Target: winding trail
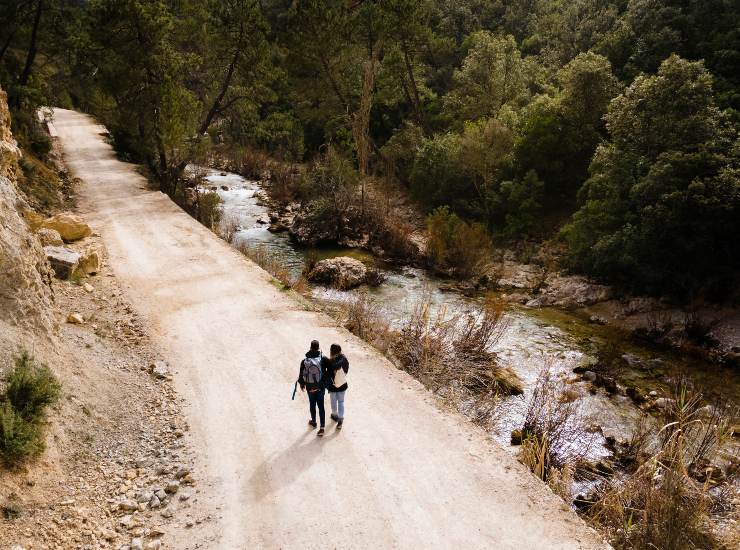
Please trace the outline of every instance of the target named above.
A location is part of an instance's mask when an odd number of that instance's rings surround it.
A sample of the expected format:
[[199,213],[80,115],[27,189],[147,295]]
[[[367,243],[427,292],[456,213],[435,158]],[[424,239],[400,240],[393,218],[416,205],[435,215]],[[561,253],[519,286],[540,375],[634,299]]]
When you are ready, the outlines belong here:
[[[213,519],[174,534],[174,548],[409,548],[584,549],[607,548],[600,538],[505,451],[457,413],[441,410],[429,392],[378,353],[321,314],[304,310],[299,303],[271,284],[269,276],[183,212],[162,193],[150,190],[134,165],[120,162],[101,135],[102,129],[91,117],[58,108],[53,119],[69,169],[85,182],[80,191],[80,210],[104,240],[109,254],[109,262],[175,372],[175,384],[185,400],[192,444],[196,451],[199,503]],[[330,421],[323,440],[307,429],[307,400],[303,393],[289,400],[300,359],[312,338],[318,338],[326,349],[333,341],[342,344],[351,363],[346,422],[340,434]]]

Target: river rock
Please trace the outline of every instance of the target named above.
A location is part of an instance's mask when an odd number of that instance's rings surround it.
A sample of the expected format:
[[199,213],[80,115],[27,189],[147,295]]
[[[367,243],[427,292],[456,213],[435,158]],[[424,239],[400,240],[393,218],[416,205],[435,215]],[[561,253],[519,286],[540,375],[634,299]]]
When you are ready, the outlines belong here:
[[148,503],[154,495],[154,493],[150,491],[145,491],[138,495],[138,496],[136,500],[140,503]]
[[675,400],[670,398],[661,397],[656,399],[653,407],[661,411],[665,412],[675,405]]
[[540,266],[528,264],[521,264],[511,261],[505,260],[500,267],[497,284],[502,287],[521,289],[532,289],[537,287],[542,280],[544,273],[544,269]]
[[592,282],[588,278],[581,276],[566,276],[555,274],[547,277],[537,299],[537,306],[542,307],[553,306],[567,308],[575,308],[588,306],[611,299],[612,291],[610,287]]
[[49,262],[57,278],[65,280],[70,278],[77,268],[80,260],[81,256],[78,252],[62,246],[45,246],[44,251]]
[[41,228],[35,233],[43,246],[63,246],[64,243],[59,232],[53,229],[45,228]]
[[582,378],[590,382],[595,382],[597,379],[597,374],[593,371],[588,370],[584,372],[583,371]]
[[285,232],[289,230],[289,226],[279,222],[275,223],[273,223],[269,225],[267,229],[271,232],[274,233],[280,233]]
[[338,257],[319,261],[310,272],[307,277],[310,281],[330,286],[341,289],[350,289],[361,285],[366,282],[368,275],[368,269],[361,261],[348,257]]
[[502,300],[508,303],[513,303],[523,305],[530,301],[531,297],[529,295],[518,292],[514,292],[509,294],[503,294],[501,297]]
[[90,235],[91,231],[90,227],[84,221],[82,218],[70,212],[62,212],[43,221],[41,227],[56,230],[65,242],[71,242],[79,240]]

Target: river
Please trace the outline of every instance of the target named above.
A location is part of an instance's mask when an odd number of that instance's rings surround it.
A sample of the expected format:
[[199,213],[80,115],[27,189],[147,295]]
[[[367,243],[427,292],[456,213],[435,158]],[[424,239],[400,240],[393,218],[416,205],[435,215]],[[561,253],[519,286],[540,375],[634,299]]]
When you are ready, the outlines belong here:
[[[592,444],[588,453],[595,460],[610,453],[604,446],[606,436],[626,439],[643,413],[626,395],[609,395],[602,389],[595,391],[591,385],[572,372],[573,368],[588,359],[601,344],[618,339],[620,347],[633,358],[638,359],[641,367],[627,374],[628,378],[638,380],[646,391],[652,389],[665,392],[667,378],[679,371],[688,373],[700,384],[711,389],[709,396],[740,402],[740,382],[737,372],[724,369],[693,359],[645,348],[626,341],[612,329],[591,324],[579,315],[547,308],[533,309],[511,306],[505,316],[507,327],[494,349],[500,364],[511,367],[525,383],[524,397],[506,397],[499,408],[496,423],[489,428],[493,437],[508,445],[512,429],[520,428],[527,405],[527,398],[545,362],[549,360],[555,373],[578,394],[579,413],[585,426],[594,427]],[[295,245],[286,233],[271,233],[266,222],[267,209],[258,199],[260,188],[257,182],[249,181],[236,174],[206,169],[206,183],[201,189],[215,191],[222,198],[223,218],[237,220],[239,227],[233,242],[246,241],[251,245],[262,245],[296,276],[300,274],[308,251]],[[449,291],[450,282],[436,277],[421,269],[407,267],[385,271],[386,281],[377,288],[365,289],[381,307],[391,322],[397,323],[407,316],[423,297],[428,297],[437,306],[445,305],[449,310],[464,310],[474,304],[476,298]],[[344,292],[314,286],[311,291],[314,299],[325,304],[336,304],[349,299],[354,291]],[[324,248],[313,252],[322,257],[349,255],[368,263],[374,263],[373,257],[363,251]]]

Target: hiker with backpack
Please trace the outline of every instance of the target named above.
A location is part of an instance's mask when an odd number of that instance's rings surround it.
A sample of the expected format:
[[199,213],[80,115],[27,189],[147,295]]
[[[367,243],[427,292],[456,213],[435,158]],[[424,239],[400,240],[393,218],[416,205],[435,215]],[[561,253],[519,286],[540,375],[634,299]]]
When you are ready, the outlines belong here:
[[337,422],[337,431],[342,428],[344,417],[344,405],[346,390],[348,389],[347,376],[349,365],[347,358],[342,352],[341,346],[337,344],[332,344],[330,348],[330,358],[328,372],[328,381],[327,388],[330,394],[331,410],[331,419]]
[[319,341],[313,340],[310,346],[310,350],[305,354],[305,358],[301,361],[300,365],[298,381],[302,391],[308,392],[310,414],[311,418],[308,423],[313,428],[317,428],[316,417],[316,410],[318,407],[320,425],[317,435],[324,436],[325,420],[324,397],[326,384],[325,382],[329,365],[329,359],[323,356],[320,350]]

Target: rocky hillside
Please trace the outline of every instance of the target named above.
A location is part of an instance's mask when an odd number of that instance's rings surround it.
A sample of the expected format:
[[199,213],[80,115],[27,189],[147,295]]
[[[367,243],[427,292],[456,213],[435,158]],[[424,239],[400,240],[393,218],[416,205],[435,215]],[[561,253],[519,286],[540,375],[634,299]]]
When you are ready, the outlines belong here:
[[[50,309],[52,295],[50,283],[51,272],[40,243],[32,234],[23,217],[23,213],[29,209],[18,190],[15,183],[20,171],[18,164],[21,153],[12,135],[10,127],[10,116],[7,105],[5,92],[0,89],[0,311],[4,312],[0,319],[0,323],[8,322],[13,326],[32,328],[39,328],[47,332],[51,330],[52,320]],[[0,331],[1,335],[8,331]]]

